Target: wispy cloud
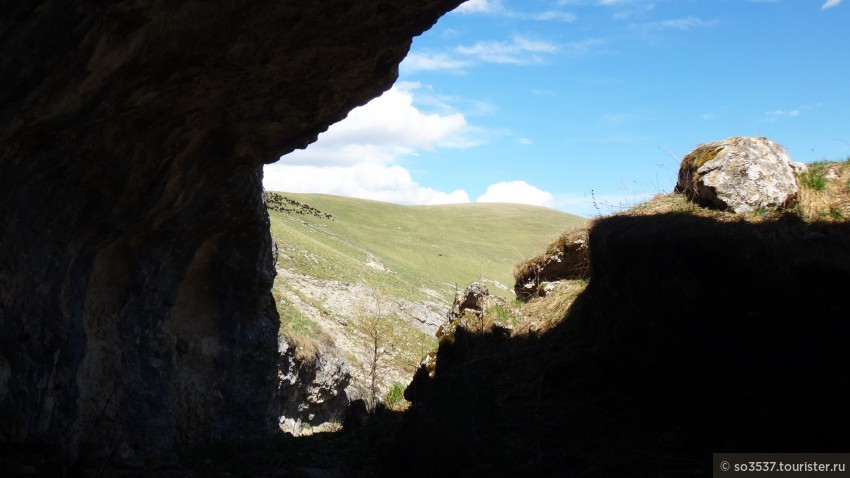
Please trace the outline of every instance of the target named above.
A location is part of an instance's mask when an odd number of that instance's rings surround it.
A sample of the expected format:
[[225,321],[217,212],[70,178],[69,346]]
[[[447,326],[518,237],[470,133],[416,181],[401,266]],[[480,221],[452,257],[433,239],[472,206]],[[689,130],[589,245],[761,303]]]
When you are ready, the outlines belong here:
[[709,121],[714,120],[719,118],[719,115],[715,113],[706,113],[702,115],[702,119],[706,121]]
[[695,16],[688,16],[686,17],[645,23],[633,24],[632,28],[643,31],[656,31],[673,30],[686,31],[701,28],[705,28],[715,26],[718,22],[715,20],[704,20]]
[[763,121],[771,122],[781,118],[793,118],[801,116],[806,111],[822,107],[822,103],[815,103],[813,104],[805,104],[793,109],[788,110],[778,109],[764,113],[765,120]]
[[779,118],[788,117],[797,117],[801,114],[799,109],[792,110],[776,110],[764,113],[768,121],[774,121]]
[[482,41],[470,46],[459,46],[455,49],[457,53],[475,58],[483,62],[523,65],[545,62],[545,56],[556,53],[561,48],[557,44],[545,41],[532,40],[519,36],[515,36],[509,41]]
[[576,15],[572,13],[568,12],[547,10],[547,11],[525,14],[518,14],[518,18],[523,18],[541,21],[559,21],[569,23],[576,20]]
[[576,16],[570,12],[558,10],[548,10],[536,12],[525,12],[506,8],[500,0],[469,0],[458,7],[455,12],[466,14],[483,14],[500,16],[520,20],[572,22],[576,20]]
[[631,4],[636,3],[643,1],[645,2],[647,0],[558,0],[556,3],[559,5],[586,5],[609,6],[615,6]]
[[[425,50],[411,52],[400,65],[401,74],[412,74],[422,71],[442,71],[465,76],[476,64],[487,63],[506,64],[520,66],[546,63],[548,58],[557,54],[567,57],[576,58],[603,52],[600,48],[609,44],[607,39],[589,39],[561,44],[548,41],[531,39],[521,36],[515,36],[508,40],[502,41],[496,40],[480,41],[471,45],[459,45],[448,51],[436,52]],[[541,91],[533,91],[534,94],[541,94]]]
[[843,1],[841,0],[828,0],[822,5],[821,9],[824,10],[838,6]]
[[551,90],[545,89],[533,89],[529,91],[534,95],[541,96],[557,96],[557,93]]
[[644,15],[655,8],[659,0],[559,0],[555,3],[562,6],[574,6],[578,7],[585,6],[601,7],[611,10],[614,18],[618,20],[623,20],[634,17]]
[[459,13],[494,13],[505,9],[499,0],[469,0],[459,6],[455,11]]
[[588,39],[566,43],[567,44],[562,45],[561,49],[566,55],[574,57],[582,57],[596,53],[602,53],[602,51],[598,48],[609,44],[609,40],[596,38],[595,39]]
[[633,113],[610,113],[612,114],[607,114],[602,117],[603,124],[612,125],[616,125],[625,123],[633,121],[639,119],[640,115]]
[[447,53],[441,52],[418,51],[409,53],[399,68],[404,72],[411,73],[422,71],[447,71],[460,74],[465,73],[470,64],[469,62],[453,57]]

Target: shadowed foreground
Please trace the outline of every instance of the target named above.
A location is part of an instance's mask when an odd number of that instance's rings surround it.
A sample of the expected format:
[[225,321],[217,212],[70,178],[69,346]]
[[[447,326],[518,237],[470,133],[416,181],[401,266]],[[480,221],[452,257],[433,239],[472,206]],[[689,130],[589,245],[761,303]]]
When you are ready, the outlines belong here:
[[679,213],[640,217],[614,217],[597,221],[590,231],[591,280],[562,322],[539,336],[508,336],[497,331],[477,335],[460,326],[452,341],[442,343],[434,377],[420,376],[408,390],[415,403],[403,416],[388,413],[371,418],[364,428],[352,432],[267,441],[253,449],[195,457],[195,472],[244,472],[249,476],[284,476],[282,471],[304,467],[336,472],[337,476],[438,477],[497,476],[710,476],[712,452],[844,452],[848,447],[850,381],[846,379],[850,336],[844,294],[850,279],[850,223],[807,224],[790,217],[764,223],[724,222]]
[[844,298],[850,279],[850,223],[806,224],[792,218],[756,224],[744,222],[727,223],[679,214],[642,217],[614,217],[598,221],[590,231],[591,280],[562,323],[539,337],[505,337],[498,334],[476,335],[460,330],[453,343],[442,344],[435,376],[415,383],[415,401],[396,445],[387,456],[388,476],[634,476],[710,475],[712,452],[786,452],[799,451],[836,452],[848,449],[850,382],[847,378],[850,331]]

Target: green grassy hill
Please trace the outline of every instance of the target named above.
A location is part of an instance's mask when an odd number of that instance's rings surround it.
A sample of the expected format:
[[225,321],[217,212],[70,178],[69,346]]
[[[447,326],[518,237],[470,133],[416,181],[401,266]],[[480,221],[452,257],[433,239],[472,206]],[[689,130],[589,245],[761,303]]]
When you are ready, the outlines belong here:
[[[486,279],[493,292],[508,297],[512,296],[512,268],[519,262],[534,255],[565,230],[583,226],[586,219],[547,208],[513,204],[466,204],[431,206],[403,206],[381,202],[326,195],[281,193],[286,197],[333,216],[333,220],[314,215],[270,210],[273,237],[279,247],[283,266],[317,278],[370,284],[385,293],[415,300],[440,297],[450,302],[456,285],[461,289],[473,280]],[[495,281],[506,288],[493,287]]]
[[463,290],[471,281],[482,280],[493,293],[513,299],[513,266],[533,256],[565,230],[584,226],[587,221],[583,218],[546,208],[512,204],[474,204],[427,206],[403,206],[373,201],[326,195],[269,192],[267,196],[273,238],[278,249],[277,276],[273,290],[281,320],[281,332],[302,360],[312,360],[320,354],[340,354],[351,367],[354,386],[362,388],[370,381],[367,360],[369,356],[368,337],[363,326],[377,316],[382,317],[384,349],[380,387],[382,395],[394,385],[407,383],[424,355],[436,346],[434,332],[444,321],[457,289]]

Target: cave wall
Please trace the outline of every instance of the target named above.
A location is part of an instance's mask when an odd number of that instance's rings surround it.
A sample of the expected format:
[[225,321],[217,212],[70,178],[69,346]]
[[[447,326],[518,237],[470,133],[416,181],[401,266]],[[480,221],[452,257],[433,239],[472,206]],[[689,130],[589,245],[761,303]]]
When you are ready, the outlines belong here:
[[463,0],[293,0],[272,2],[135,0],[122,2],[45,0],[19,3],[0,9],[0,390],[0,442],[48,444],[72,459],[93,456],[149,456],[213,440],[249,438],[267,433],[275,428],[279,411],[277,329],[279,323],[270,290],[274,274],[268,219],[262,197],[262,165],[315,140],[319,132],[391,86],[412,39]]

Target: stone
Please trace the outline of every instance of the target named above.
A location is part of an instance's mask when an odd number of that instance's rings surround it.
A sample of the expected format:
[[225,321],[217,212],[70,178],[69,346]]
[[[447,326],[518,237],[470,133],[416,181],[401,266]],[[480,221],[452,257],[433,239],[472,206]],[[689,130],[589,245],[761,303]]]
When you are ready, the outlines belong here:
[[281,360],[281,371],[279,375],[279,384],[281,399],[283,405],[279,420],[283,431],[298,435],[302,425],[307,424],[313,427],[332,422],[341,420],[349,403],[348,389],[352,379],[352,374],[350,368],[338,350],[331,345],[321,345],[310,359],[300,359],[295,352],[295,348],[287,344],[285,337],[279,337]]
[[146,458],[225,439],[239,442],[276,432],[283,402],[277,374],[283,365],[277,347],[279,320],[270,291],[275,273],[268,218],[262,192],[262,165],[312,142],[333,123],[391,87],[413,39],[463,0],[350,0],[263,2],[209,0],[109,2],[53,2],[39,0],[4,4],[0,14],[0,256],[0,443],[33,443],[56,448],[68,462],[106,458],[116,446]]
[[457,292],[452,305],[447,314],[447,322],[451,323],[455,319],[461,317],[466,311],[470,311],[479,316],[483,312],[487,300],[490,295],[489,290],[483,283],[475,281],[469,284],[465,290]]
[[514,292],[518,300],[527,301],[535,297],[544,296],[552,290],[552,286],[546,284],[559,281],[588,278],[590,273],[589,252],[586,229],[580,229],[565,233],[549,246],[544,254],[530,260],[516,269],[514,274],[515,278]]
[[769,139],[761,137],[735,137],[720,141],[701,145],[682,159],[675,192],[681,193],[702,206],[741,213],[751,213],[759,209],[772,210],[790,207],[796,202],[798,190],[795,168],[784,148]]

